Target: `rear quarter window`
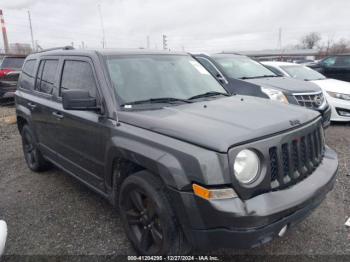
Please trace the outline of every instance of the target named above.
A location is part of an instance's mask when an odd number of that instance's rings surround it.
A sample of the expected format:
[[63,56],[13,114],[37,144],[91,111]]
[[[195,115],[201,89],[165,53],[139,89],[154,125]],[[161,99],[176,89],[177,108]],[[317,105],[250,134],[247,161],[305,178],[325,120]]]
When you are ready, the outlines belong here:
[[28,60],[24,63],[21,76],[19,82],[20,80],[20,87],[24,89],[30,90],[33,87],[34,83],[36,67],[36,62],[38,62],[34,59],[32,60]]

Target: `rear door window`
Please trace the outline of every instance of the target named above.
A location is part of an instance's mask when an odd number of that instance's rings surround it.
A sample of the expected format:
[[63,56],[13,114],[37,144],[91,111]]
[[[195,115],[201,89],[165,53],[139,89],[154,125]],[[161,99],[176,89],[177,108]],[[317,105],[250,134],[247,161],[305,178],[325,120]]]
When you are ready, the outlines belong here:
[[52,94],[54,88],[54,84],[56,76],[58,65],[58,60],[41,60],[39,68],[36,83],[36,90],[40,92],[48,94]]
[[62,90],[69,90],[78,89],[85,90],[89,91],[90,97],[96,97],[96,83],[92,67],[87,61],[66,60],[64,63],[61,81],[61,94]]

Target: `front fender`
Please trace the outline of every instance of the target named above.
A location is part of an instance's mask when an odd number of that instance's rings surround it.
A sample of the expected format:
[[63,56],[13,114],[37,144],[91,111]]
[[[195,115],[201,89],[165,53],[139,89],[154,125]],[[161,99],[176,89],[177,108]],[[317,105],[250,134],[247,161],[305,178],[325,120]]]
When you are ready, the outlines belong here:
[[119,158],[129,160],[143,167],[153,173],[158,174],[166,185],[179,190],[186,190],[190,188],[192,182],[195,182],[206,185],[218,185],[231,183],[228,165],[227,155],[196,146],[183,141],[172,138],[147,130],[126,124],[122,123],[121,126],[115,128],[111,139],[107,148],[106,172],[107,180],[110,187],[112,182],[113,164],[114,160]]

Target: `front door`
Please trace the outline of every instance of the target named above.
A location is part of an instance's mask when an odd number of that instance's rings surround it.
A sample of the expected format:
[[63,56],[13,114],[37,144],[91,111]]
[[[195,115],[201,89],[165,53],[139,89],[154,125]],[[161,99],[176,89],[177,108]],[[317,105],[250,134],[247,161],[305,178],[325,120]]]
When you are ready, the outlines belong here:
[[[104,190],[104,174],[105,154],[106,144],[108,140],[108,125],[105,118],[97,111],[69,110],[64,110],[60,102],[53,114],[59,128],[56,138],[56,151],[61,165],[76,176],[98,189]],[[99,87],[92,61],[87,58],[74,58],[65,58],[62,65],[62,73],[61,77],[58,97],[58,101],[61,101],[60,96],[62,90],[80,89],[84,89],[88,90],[91,97],[99,97]]]

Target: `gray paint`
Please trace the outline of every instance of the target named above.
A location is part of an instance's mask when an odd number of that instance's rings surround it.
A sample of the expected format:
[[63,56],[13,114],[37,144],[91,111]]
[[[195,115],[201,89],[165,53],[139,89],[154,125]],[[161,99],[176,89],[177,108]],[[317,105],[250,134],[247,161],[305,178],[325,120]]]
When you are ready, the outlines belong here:
[[220,98],[215,100],[162,108],[157,110],[126,112],[120,112],[119,117],[120,121],[160,133],[166,135],[219,152],[227,152],[230,147],[253,139],[274,134],[292,128],[289,121],[292,120],[299,120],[302,125],[316,118],[319,114],[318,112],[306,109],[299,106],[285,105],[275,101],[247,96],[232,96],[234,97]]

